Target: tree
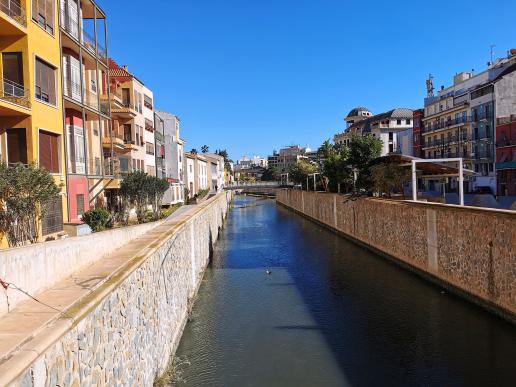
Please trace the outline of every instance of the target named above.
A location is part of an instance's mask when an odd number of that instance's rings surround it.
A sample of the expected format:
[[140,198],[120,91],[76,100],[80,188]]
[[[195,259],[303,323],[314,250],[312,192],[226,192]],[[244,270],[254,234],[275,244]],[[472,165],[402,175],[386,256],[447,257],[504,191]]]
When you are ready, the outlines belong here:
[[267,167],[264,171],[261,178],[262,181],[277,181],[279,178],[279,171],[277,167],[271,166],[272,167]]
[[372,163],[376,158],[380,157],[383,144],[381,140],[369,135],[362,136],[358,135],[353,135],[350,141],[349,148],[348,164],[357,174],[357,179],[355,183],[355,194],[360,194],[371,191],[373,187],[373,182],[371,174],[371,169]]
[[379,195],[386,194],[391,197],[392,193],[397,192],[402,194],[405,200],[404,186],[411,178],[411,171],[396,164],[392,163],[381,163],[371,167],[371,172],[373,183],[373,188]]
[[302,185],[306,180],[309,175],[317,172],[317,166],[310,162],[305,160],[300,160],[295,164],[290,167],[289,172],[289,177],[294,183]]
[[10,247],[20,246],[27,242],[36,243],[38,239],[40,223],[46,214],[50,203],[60,197],[61,188],[57,185],[49,172],[34,165],[17,164],[9,167],[6,163],[0,163],[0,234],[4,234]]
[[190,152],[190,153],[195,155],[199,153],[198,152],[196,148],[192,148]]
[[168,182],[153,176],[150,176],[140,170],[127,175],[122,182],[120,192],[123,200],[135,207],[137,218],[139,223],[144,223],[147,219],[147,211],[149,204],[152,208],[152,214],[153,220],[158,220],[160,216],[161,202],[164,194],[169,187]]
[[201,148],[202,153],[208,153],[209,151],[209,146],[207,145],[203,145]]
[[352,183],[352,171],[349,165],[348,156],[349,158],[349,150],[347,146],[340,144],[331,145],[327,140],[318,150],[318,156],[322,165],[323,182],[328,182],[325,185],[325,190],[329,190],[336,193],[342,185],[349,188]]

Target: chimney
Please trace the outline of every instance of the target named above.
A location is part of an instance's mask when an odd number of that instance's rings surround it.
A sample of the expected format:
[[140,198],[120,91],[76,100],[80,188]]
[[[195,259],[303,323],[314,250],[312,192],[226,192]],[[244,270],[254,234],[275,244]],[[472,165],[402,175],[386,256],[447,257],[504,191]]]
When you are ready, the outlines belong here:
[[123,70],[128,71],[128,66],[127,65],[123,65],[122,68]]

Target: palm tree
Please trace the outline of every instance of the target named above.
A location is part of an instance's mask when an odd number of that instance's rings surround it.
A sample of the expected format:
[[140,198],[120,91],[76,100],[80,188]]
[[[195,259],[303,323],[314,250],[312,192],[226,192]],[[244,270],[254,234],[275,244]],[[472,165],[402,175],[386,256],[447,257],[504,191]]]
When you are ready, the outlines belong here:
[[196,148],[192,148],[192,151],[191,149],[190,153],[195,155],[199,153],[198,152]]
[[208,153],[209,150],[209,146],[207,145],[203,145],[201,148],[202,153]]

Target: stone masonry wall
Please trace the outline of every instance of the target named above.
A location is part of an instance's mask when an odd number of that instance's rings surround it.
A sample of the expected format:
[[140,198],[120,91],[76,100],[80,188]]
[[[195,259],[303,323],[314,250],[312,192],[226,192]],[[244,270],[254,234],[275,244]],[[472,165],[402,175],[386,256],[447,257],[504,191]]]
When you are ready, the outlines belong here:
[[496,210],[425,203],[415,203],[368,198],[355,200],[342,195],[283,189],[276,194],[278,203],[295,210],[379,252],[383,253],[416,269],[430,278],[450,288],[512,321],[516,321],[516,216],[513,212]]
[[148,249],[144,257],[137,257],[105,284],[113,287],[91,305],[86,303],[72,308],[67,314],[77,319],[65,335],[50,345],[47,350],[20,375],[11,385],[18,386],[70,386],[89,385],[152,386],[155,377],[163,373],[178,344],[187,318],[188,304],[194,296],[201,281],[203,272],[208,263],[212,244],[216,241],[228,209],[231,195],[228,191],[198,206],[203,208],[163,237],[163,233]]

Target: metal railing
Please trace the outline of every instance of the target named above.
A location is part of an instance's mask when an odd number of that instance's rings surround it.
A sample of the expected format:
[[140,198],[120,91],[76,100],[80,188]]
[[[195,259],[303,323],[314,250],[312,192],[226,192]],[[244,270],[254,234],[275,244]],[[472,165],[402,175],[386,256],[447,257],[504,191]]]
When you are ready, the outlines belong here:
[[426,123],[426,125],[422,128],[422,132],[425,133],[431,132],[436,130],[448,128],[457,125],[465,124],[469,122],[471,122],[471,118],[472,117],[469,116],[465,117],[460,117],[444,121],[435,122],[431,123]]
[[84,103],[88,106],[96,110],[99,110],[99,106],[98,95],[88,90],[84,90]]
[[107,63],[107,52],[106,48],[97,42],[97,47],[98,57],[105,63]]
[[24,27],[27,27],[26,14],[24,7],[19,3],[12,0],[0,0],[0,11],[16,22]]
[[509,146],[516,145],[516,139],[506,139],[502,140],[499,140],[496,144],[497,147],[504,147]]
[[19,105],[23,107],[29,108],[31,107],[30,96],[30,90],[22,85],[16,83],[6,79],[0,78],[0,99]]
[[95,39],[85,31],[83,29],[82,34],[82,42],[84,47],[91,52],[95,54],[96,52],[96,46]]

